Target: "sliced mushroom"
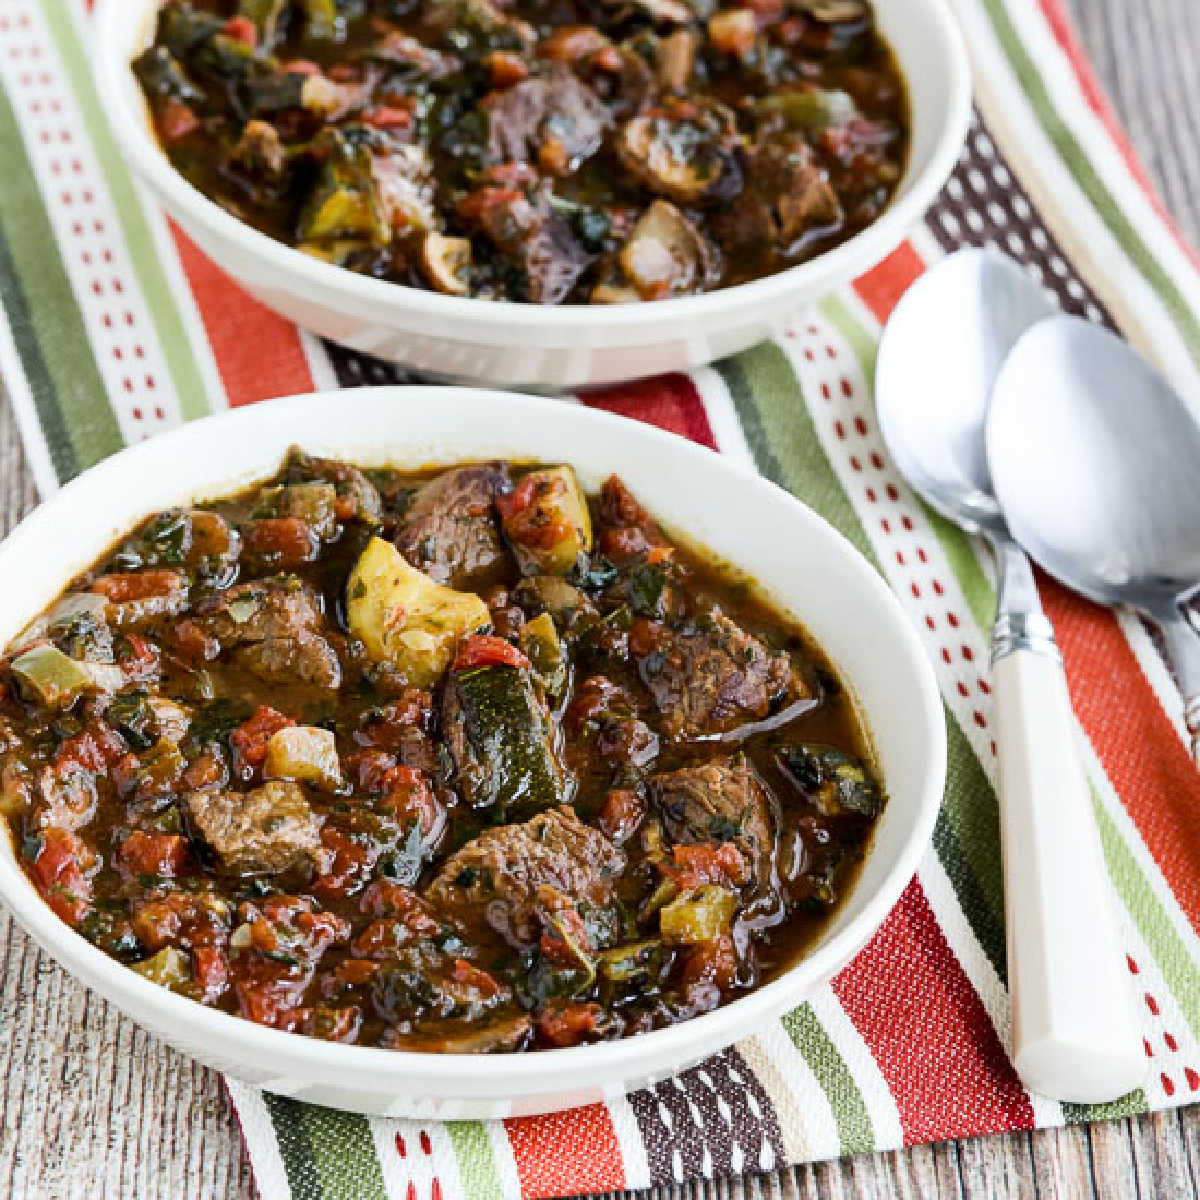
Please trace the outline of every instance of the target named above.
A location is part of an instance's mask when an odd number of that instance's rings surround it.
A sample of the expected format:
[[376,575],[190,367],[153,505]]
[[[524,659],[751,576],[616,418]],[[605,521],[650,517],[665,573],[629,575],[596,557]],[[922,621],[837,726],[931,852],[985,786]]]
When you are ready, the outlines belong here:
[[631,6],[640,10],[653,21],[657,23],[685,25],[695,22],[696,14],[692,7],[683,0],[605,0],[606,5],[611,8],[622,8],[628,10]]
[[539,43],[537,52],[539,57],[571,66],[589,59],[594,55],[610,48],[612,43],[608,36],[594,26],[588,25],[559,26]]
[[619,255],[620,265],[640,296],[646,300],[691,293],[704,286],[715,273],[715,251],[691,222],[672,203],[657,199],[642,214]]
[[867,0],[793,0],[795,6],[815,19],[825,24],[837,24],[855,22],[866,19],[868,12]]
[[432,285],[443,293],[461,296],[468,293],[471,256],[471,244],[469,239],[445,236],[435,232],[428,232],[421,243],[419,263],[423,273]]
[[757,18],[754,12],[747,8],[733,8],[717,12],[709,19],[708,28],[709,40],[715,49],[732,57],[744,59],[753,51],[758,34]]
[[633,287],[604,283],[595,286],[589,296],[590,303],[607,304],[618,304],[640,302],[643,298]]
[[617,144],[617,152],[623,164],[651,191],[685,205],[727,197],[741,188],[741,173],[723,135],[707,131],[691,121],[675,121],[667,118],[642,116],[628,121],[621,129]]
[[662,40],[659,47],[657,67],[658,78],[663,88],[676,93],[684,93],[691,78],[700,36],[692,29],[678,29]]

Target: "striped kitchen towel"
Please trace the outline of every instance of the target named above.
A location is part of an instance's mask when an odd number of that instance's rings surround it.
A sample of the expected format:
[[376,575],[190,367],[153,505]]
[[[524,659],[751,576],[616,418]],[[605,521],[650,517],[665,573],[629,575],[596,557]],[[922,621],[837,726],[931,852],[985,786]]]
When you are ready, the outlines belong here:
[[[1104,1108],[1059,1104],[1024,1091],[1005,1052],[1009,1034],[987,633],[993,599],[990,568],[978,545],[919,504],[887,458],[874,416],[870,381],[878,331],[901,292],[928,264],[959,245],[997,245],[1028,266],[1068,310],[1117,329],[1165,368],[1184,391],[1200,392],[1200,274],[1149,189],[1077,48],[1059,0],[954,0],[977,70],[977,119],[955,174],[925,220],[884,264],[810,310],[794,313],[780,339],[704,370],[613,389],[585,401],[662,426],[753,464],[836,524],[891,582],[926,645],[943,689],[950,753],[946,795],[932,846],[899,904],[857,959],[808,1003],[701,1066],[652,1089],[570,1113],[482,1124],[367,1120],[230,1085],[263,1197],[383,1197],[418,1200],[551,1197],[767,1170],[787,1163],[969,1135],[1089,1120],[1200,1100],[1200,779],[1183,745],[1180,698],[1144,627],[1043,582],[1043,598],[1063,648],[1129,971],[1136,988],[1149,1068],[1147,1088]],[[87,9],[81,0],[0,0],[0,365],[42,493],[123,445],[216,409],[315,388],[397,381],[395,368],[321,342],[277,318],[237,289],[135,187],[117,156],[87,72]]]

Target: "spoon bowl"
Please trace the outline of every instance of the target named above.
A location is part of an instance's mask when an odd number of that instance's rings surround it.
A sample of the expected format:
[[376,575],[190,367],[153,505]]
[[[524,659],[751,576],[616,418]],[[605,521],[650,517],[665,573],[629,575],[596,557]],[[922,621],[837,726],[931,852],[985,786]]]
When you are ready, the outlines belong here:
[[982,250],[966,250],[953,254],[914,283],[895,308],[880,344],[877,363],[877,405],[882,434],[902,473],[933,507],[971,531],[1003,530],[1003,520],[993,492],[982,433],[991,385],[1010,349],[1031,325],[1059,311],[1048,294],[1024,269],[1010,259]]
[[1169,383],[1122,340],[1086,320],[1059,315],[1032,328],[1020,338],[996,379],[986,432],[988,464],[1011,531],[1039,563],[1068,586],[1103,604],[1128,604],[1154,614],[1200,585],[1200,422]]

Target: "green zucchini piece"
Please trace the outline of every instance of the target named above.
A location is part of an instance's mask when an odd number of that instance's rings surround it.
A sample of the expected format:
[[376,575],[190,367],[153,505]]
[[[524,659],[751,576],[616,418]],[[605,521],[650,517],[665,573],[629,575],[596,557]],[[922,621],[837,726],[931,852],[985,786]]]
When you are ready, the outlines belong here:
[[475,808],[486,809],[497,823],[524,817],[563,801],[567,793],[567,779],[555,753],[553,725],[536,695],[528,672],[518,667],[500,665],[452,672],[443,697],[443,728],[454,764],[457,787],[465,800]]
[[130,964],[132,970],[148,980],[174,991],[181,991],[191,980],[191,968],[188,956],[177,947],[167,946],[142,962]]
[[548,699],[556,706],[565,698],[569,677],[569,662],[553,619],[548,611],[522,626],[519,635],[520,646],[530,661]]
[[259,44],[262,48],[274,43],[280,19],[287,9],[289,0],[239,0],[239,14],[254,21],[258,33]]
[[131,68],[146,94],[156,100],[169,100],[188,105],[196,104],[204,99],[204,94],[191,83],[180,64],[164,46],[154,46],[147,49],[132,62]]
[[815,88],[806,91],[778,92],[758,100],[755,107],[760,114],[781,114],[789,128],[808,134],[821,133],[827,128],[845,125],[858,115],[858,109],[852,97],[844,91]]
[[647,994],[658,984],[663,967],[664,955],[662,942],[656,940],[645,940],[600,952],[596,965],[600,996],[605,1005]]
[[299,73],[269,70],[256,70],[248,74],[242,83],[242,95],[249,114],[259,116],[303,107],[304,87],[307,77]]
[[63,709],[69,706],[77,696],[90,686],[91,678],[84,666],[69,657],[56,647],[47,642],[27,650],[11,662],[11,671],[23,689],[29,691],[46,707],[52,709]]
[[659,912],[660,930],[664,942],[674,945],[693,945],[710,941],[729,930],[737,905],[737,897],[726,889],[713,885],[706,885],[685,894],[665,905]]

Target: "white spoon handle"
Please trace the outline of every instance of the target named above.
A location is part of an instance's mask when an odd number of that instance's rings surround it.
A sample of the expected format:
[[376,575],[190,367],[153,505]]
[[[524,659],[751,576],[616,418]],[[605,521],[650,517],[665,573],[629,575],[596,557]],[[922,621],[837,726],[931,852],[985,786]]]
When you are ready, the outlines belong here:
[[1046,622],[1044,633],[1000,650],[993,668],[1000,778],[1002,842],[1006,903],[1008,982],[1012,1006],[1014,1061],[1019,1076],[1030,1089],[1062,1101],[1107,1102],[1142,1085],[1146,1074],[1146,1061],[1135,1021],[1128,975],[1117,939],[1088,783],[1081,764],[1063,667]]

